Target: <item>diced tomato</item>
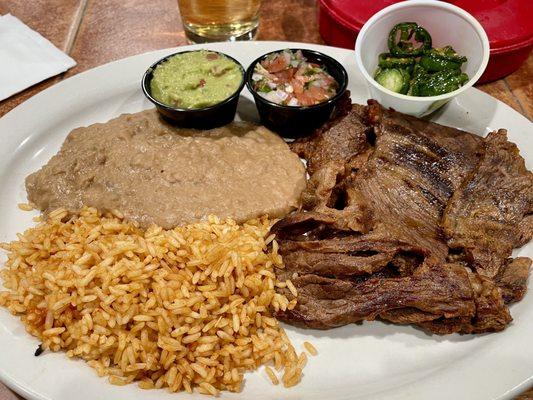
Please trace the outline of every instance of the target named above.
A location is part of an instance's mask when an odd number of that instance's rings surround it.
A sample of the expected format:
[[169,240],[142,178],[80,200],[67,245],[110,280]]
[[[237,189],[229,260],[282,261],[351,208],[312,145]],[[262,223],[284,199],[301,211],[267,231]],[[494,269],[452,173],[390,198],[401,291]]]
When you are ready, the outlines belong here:
[[320,79],[324,81],[328,86],[332,84],[336,83],[335,79],[328,74],[320,74]]
[[329,95],[325,88],[316,86],[310,86],[306,92],[307,92],[308,96],[314,99],[316,103],[318,103],[328,99]]
[[307,91],[305,91],[305,92],[294,95],[302,106],[308,106],[316,104],[316,101],[312,97],[308,95]]
[[315,79],[314,78],[313,76],[299,76],[298,78],[301,82],[305,83],[310,82]]
[[298,79],[292,79],[290,83],[291,84],[293,88],[293,92],[296,94],[300,94],[303,93],[304,89],[304,85],[302,81]]
[[283,70],[287,68],[289,65],[285,58],[281,55],[278,55],[271,60],[267,59],[261,62],[262,66],[269,72],[271,73],[275,73]]
[[289,68],[275,73],[276,78],[277,77],[279,81],[283,83],[288,82],[292,79],[296,71],[296,68]]

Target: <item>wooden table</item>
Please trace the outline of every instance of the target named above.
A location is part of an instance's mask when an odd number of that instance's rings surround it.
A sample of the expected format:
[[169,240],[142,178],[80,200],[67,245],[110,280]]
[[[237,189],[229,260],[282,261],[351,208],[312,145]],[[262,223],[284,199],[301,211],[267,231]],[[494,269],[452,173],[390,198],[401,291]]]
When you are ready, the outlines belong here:
[[[0,103],[0,117],[31,96],[61,80],[83,71],[114,60],[152,50],[187,44],[180,18],[176,0],[66,0],[0,0],[0,14],[11,13],[47,38],[59,48],[69,54],[77,61],[78,65],[63,75],[50,79],[31,88]],[[283,40],[316,43],[323,43],[318,31],[315,0],[268,0],[263,2],[258,40]],[[527,62],[519,70],[502,80],[478,86],[478,88],[501,100],[529,118],[533,120],[533,52]]]
[[[0,14],[11,13],[47,38],[59,48],[74,58],[78,65],[64,74],[47,80],[0,103],[0,117],[25,100],[42,90],[64,79],[83,71],[114,60],[148,51],[188,44],[180,20],[177,0],[0,0]],[[263,2],[258,40],[283,40],[316,43],[323,43],[318,31],[315,0],[268,0]],[[504,79],[478,86],[478,88],[501,100],[529,118],[533,119],[533,52],[526,63],[517,71]],[[0,400],[16,400],[17,396],[0,384]],[[533,399],[533,390],[521,396],[520,400]]]

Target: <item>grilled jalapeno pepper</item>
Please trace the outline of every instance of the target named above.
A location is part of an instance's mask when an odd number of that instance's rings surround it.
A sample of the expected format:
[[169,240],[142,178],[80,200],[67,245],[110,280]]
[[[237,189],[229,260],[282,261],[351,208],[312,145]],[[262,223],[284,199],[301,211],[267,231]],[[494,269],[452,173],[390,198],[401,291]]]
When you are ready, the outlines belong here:
[[406,94],[409,88],[410,79],[410,75],[408,71],[404,69],[398,68],[390,68],[384,69],[378,68],[375,75],[374,79],[381,85],[390,90],[397,93]]
[[460,69],[462,63],[466,62],[467,58],[458,54],[451,46],[446,46],[442,48],[436,48],[426,51],[419,61],[420,65],[430,72],[435,72],[450,69]]
[[[432,45],[432,40],[430,35],[424,28],[413,22],[404,22],[396,25],[393,28],[390,32],[388,39],[388,46],[390,53],[396,56],[405,57],[415,57],[421,55],[426,50],[430,49]],[[419,47],[414,47],[413,40],[417,43],[421,43]]]
[[414,66],[415,62],[415,59],[411,57],[396,57],[389,53],[383,53],[379,55],[378,62],[378,66],[382,68],[406,68]]
[[424,73],[420,73],[411,83],[409,94],[416,96],[435,96],[451,92],[459,88],[469,80],[468,76],[457,69],[450,69],[432,73],[434,74]]
[[456,90],[468,81],[469,77],[461,71],[461,65],[467,61],[466,57],[460,55],[450,46],[439,48],[432,48],[431,36],[425,29],[414,22],[403,22],[394,26],[390,32],[388,39],[389,53],[380,54],[378,60],[378,67],[375,73],[374,78],[378,83],[390,90],[399,93],[415,96],[432,96],[439,95]]
[[452,47],[448,45],[441,48],[434,48],[430,51],[438,55],[443,58],[448,60],[457,62],[462,63],[467,61],[467,57],[459,55]]
[[416,64],[413,69],[412,78],[410,82],[410,86],[406,95],[419,96],[419,87],[422,81],[427,79],[429,74],[428,73],[425,69],[418,64]]

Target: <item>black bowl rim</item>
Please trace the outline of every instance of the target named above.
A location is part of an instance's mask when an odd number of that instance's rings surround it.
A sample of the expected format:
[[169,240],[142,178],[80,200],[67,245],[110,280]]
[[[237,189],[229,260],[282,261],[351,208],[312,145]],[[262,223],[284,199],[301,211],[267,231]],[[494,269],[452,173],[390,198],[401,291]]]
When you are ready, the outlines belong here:
[[[293,110],[310,110],[317,109],[326,105],[334,103],[344,94],[347,89],[348,83],[348,74],[343,65],[330,56],[321,52],[314,50],[302,48],[283,48],[266,53],[255,59],[249,66],[246,71],[245,77],[247,89],[248,89],[256,100],[259,99],[263,102],[268,104],[268,105],[282,109]],[[341,73],[343,77],[343,82],[338,82],[340,87],[337,93],[331,98],[323,102],[310,106],[291,106],[274,103],[260,95],[253,87],[251,83],[251,79],[255,66],[257,63],[271,54],[280,52],[284,50],[296,51],[300,50],[303,53],[312,53],[313,55],[328,59]]]
[[[153,63],[144,73],[141,82],[141,87],[144,94],[150,101],[158,107],[160,107],[169,111],[188,112],[199,112],[212,110],[230,102],[240,95],[240,92],[244,89],[246,72],[241,63],[234,58],[222,52],[208,49],[199,49],[193,50],[179,51],[166,56]],[[242,74],[242,80],[237,90],[224,100],[211,106],[200,108],[184,108],[172,107],[159,101],[152,96],[148,87],[148,77],[159,64],[178,54],[183,54],[193,52],[198,52],[201,51],[207,51],[219,54],[228,58],[235,62],[241,70]]]

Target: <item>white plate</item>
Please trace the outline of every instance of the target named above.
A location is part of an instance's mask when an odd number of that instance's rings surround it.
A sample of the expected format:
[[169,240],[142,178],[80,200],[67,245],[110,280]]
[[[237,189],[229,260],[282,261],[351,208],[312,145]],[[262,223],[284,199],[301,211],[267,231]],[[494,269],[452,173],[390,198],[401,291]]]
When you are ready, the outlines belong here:
[[[319,356],[310,358],[301,383],[292,389],[271,386],[264,371],[247,374],[242,394],[222,394],[227,399],[433,399],[510,399],[533,383],[533,290],[522,301],[511,308],[515,322],[502,333],[482,335],[468,335],[430,336],[414,328],[373,322],[326,331],[303,330],[287,327],[287,331],[298,348],[305,339],[311,341],[319,350]],[[76,127],[106,121],[122,113],[139,111],[151,107],[140,91],[140,79],[147,66],[177,49],[167,49],[132,57],[101,66],[68,79],[36,95],[0,119],[0,242],[14,240],[17,233],[32,225],[32,214],[19,211],[16,204],[25,201],[24,177],[44,164],[57,151],[69,131]],[[163,390],[143,391],[135,385],[120,387],[110,385],[83,362],[71,360],[61,353],[33,357],[38,341],[27,334],[19,320],[2,309],[0,313],[0,380],[28,399],[79,400],[112,399],[162,399],[204,398],[199,395],[171,394]],[[483,135],[491,130],[502,127],[508,128],[510,140],[518,144],[529,168],[533,167],[532,123],[504,104],[476,89],[469,89],[433,118],[437,121]],[[222,43],[203,46],[232,55],[245,66],[261,54],[286,47],[299,47],[319,50],[339,60],[348,69],[353,102],[364,103],[368,95],[364,79],[355,67],[353,51],[307,44],[280,42],[251,42],[232,44]],[[239,112],[241,119],[257,118],[250,94],[243,91]],[[529,244],[515,253],[533,257],[533,245]]]

